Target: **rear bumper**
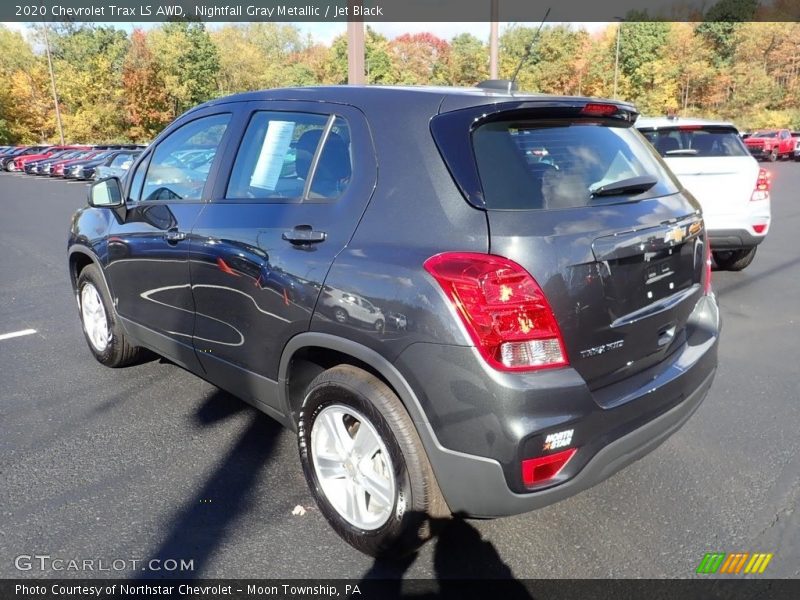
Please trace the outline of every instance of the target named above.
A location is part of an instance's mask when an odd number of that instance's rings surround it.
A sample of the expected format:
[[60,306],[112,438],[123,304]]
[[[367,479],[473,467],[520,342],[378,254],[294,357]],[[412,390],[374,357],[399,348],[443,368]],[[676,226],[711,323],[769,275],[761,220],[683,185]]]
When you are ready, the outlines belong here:
[[[698,302],[686,342],[663,363],[619,383],[591,392],[572,368],[524,375],[489,373],[477,364],[480,359],[474,353],[471,369],[465,362],[464,348],[418,344],[406,350],[395,363],[415,389],[436,439],[425,445],[441,490],[452,512],[478,517],[498,517],[530,511],[553,503],[591,487],[653,450],[686,422],[704,399],[716,373],[719,322],[718,310],[714,296],[705,296]],[[547,434],[574,430],[571,446],[580,449],[557,477],[538,489],[525,490],[521,481],[521,459],[544,454],[542,443]],[[444,368],[449,368],[448,377],[441,377]],[[422,376],[411,381],[414,370]]]
[[709,230],[708,235],[712,250],[731,250],[754,247],[758,245],[765,239],[767,231],[761,235],[757,235],[746,229],[731,229]]

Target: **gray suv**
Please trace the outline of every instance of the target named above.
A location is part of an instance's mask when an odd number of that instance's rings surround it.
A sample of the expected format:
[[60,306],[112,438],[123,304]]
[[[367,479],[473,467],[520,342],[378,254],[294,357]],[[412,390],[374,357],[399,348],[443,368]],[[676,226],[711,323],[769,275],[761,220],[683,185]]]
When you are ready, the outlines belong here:
[[[711,286],[709,246],[700,207],[635,128],[636,108],[614,101],[448,88],[324,87],[262,91],[213,100],[179,117],[138,158],[123,181],[113,177],[93,184],[87,206],[71,218],[69,268],[88,347],[100,363],[116,368],[141,359],[143,349],[152,350],[247,401],[296,432],[302,466],[315,500],[335,530],[357,549],[377,557],[412,551],[431,534],[430,519],[455,514],[486,518],[531,511],[587,489],[655,448],[685,423],[704,399],[716,372],[719,316]],[[336,313],[340,300],[357,299],[370,317]]]

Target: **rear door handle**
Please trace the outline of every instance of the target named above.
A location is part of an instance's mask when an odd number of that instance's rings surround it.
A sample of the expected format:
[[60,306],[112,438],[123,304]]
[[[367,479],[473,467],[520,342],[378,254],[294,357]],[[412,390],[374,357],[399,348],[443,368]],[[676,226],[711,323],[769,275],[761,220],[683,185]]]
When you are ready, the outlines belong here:
[[176,229],[166,231],[165,235],[165,239],[169,242],[174,243],[186,239],[187,235],[185,232],[180,231]]
[[289,231],[285,231],[282,235],[282,239],[296,245],[302,245],[319,243],[325,241],[327,236],[326,232],[316,231],[309,225],[300,225]]

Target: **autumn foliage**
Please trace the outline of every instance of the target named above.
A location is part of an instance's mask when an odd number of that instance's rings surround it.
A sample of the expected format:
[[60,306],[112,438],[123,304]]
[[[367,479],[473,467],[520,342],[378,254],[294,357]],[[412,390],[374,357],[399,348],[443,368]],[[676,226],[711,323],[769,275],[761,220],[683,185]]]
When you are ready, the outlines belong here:
[[[531,92],[612,97],[617,64],[616,96],[635,103],[643,114],[658,115],[670,113],[732,120],[742,129],[776,126],[800,129],[800,24],[793,22],[740,23],[710,20],[703,22],[630,21],[587,30],[563,24],[545,27],[531,54],[525,58],[536,28],[514,25],[503,29],[500,41],[500,76],[508,79],[522,60],[518,87]],[[130,32],[100,24],[61,24],[49,30],[66,138],[80,142],[148,141],[176,116],[201,101],[241,91],[276,87],[347,83],[347,40],[343,34],[328,44],[317,43],[292,24],[266,23],[229,24],[207,28],[201,23],[172,23]],[[403,34],[391,40],[367,26],[366,39],[366,78],[372,84],[447,85],[471,86],[489,77],[487,44],[480,38],[465,32],[447,41],[432,33]],[[42,52],[42,31],[31,25],[25,36],[0,25],[0,144],[54,140],[57,136],[47,64]]]

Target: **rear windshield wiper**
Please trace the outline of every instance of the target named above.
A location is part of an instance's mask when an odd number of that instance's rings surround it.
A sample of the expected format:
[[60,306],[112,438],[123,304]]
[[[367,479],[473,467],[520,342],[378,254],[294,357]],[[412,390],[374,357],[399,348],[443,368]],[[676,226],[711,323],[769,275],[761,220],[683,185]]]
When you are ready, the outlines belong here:
[[611,196],[640,193],[642,193],[653,187],[658,182],[657,178],[651,175],[644,175],[635,177],[623,179],[612,183],[605,184],[590,191],[592,197]]

